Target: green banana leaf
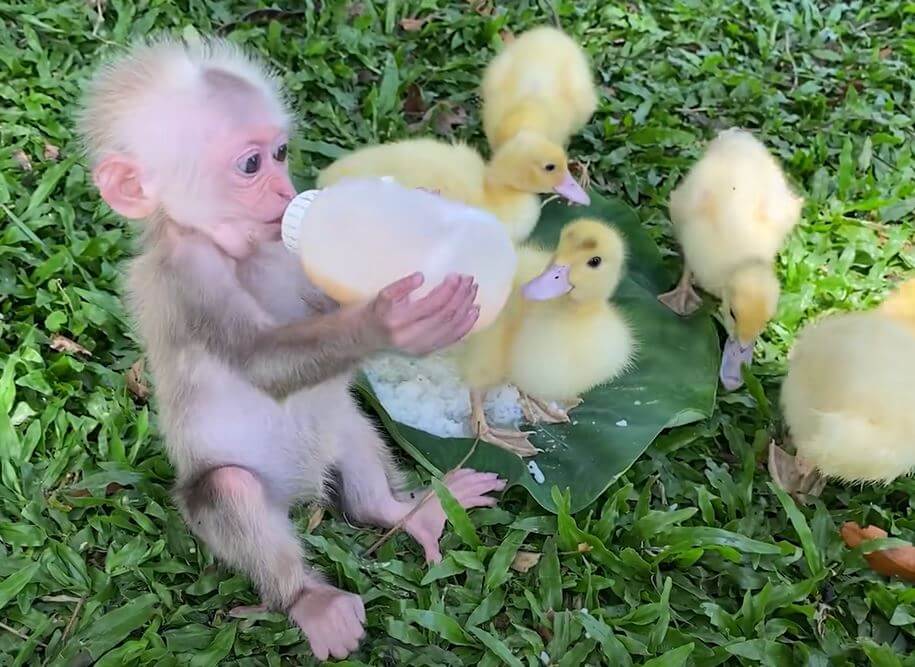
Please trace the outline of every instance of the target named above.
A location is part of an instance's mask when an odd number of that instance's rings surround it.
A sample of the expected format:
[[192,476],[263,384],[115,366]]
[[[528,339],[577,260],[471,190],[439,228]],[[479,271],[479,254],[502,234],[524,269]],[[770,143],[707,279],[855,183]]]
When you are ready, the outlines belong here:
[[[465,466],[500,473],[513,485],[522,485],[546,510],[556,512],[551,496],[552,485],[571,490],[573,513],[588,506],[636,461],[663,429],[698,421],[711,415],[716,393],[720,347],[715,327],[706,307],[686,320],[672,313],[657,301],[656,295],[671,288],[674,277],[663,267],[660,252],[631,209],[619,201],[593,196],[589,208],[553,202],[545,207],[533,239],[554,247],[562,227],[572,219],[583,216],[595,216],[615,225],[627,240],[629,255],[627,274],[613,299],[629,317],[639,341],[639,353],[633,369],[624,376],[583,396],[585,402],[571,413],[574,424],[536,426],[530,441],[546,452],[525,461],[507,451],[480,441]],[[461,461],[475,442],[471,439],[440,438],[394,421],[382,406],[364,377],[359,377],[355,386],[369,407],[376,412],[391,438],[427,469],[436,474],[446,471]],[[545,479],[539,484],[528,470],[527,461],[534,460]]]

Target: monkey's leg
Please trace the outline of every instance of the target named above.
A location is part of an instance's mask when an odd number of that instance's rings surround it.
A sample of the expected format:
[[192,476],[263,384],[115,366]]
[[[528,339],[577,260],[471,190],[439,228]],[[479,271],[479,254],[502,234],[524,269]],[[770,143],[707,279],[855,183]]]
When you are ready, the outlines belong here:
[[305,567],[303,551],[288,517],[288,508],[270,500],[259,478],[247,469],[226,465],[207,472],[179,489],[178,501],[190,529],[201,538],[218,558],[249,576],[256,585],[266,607],[285,611],[303,630],[316,657],[324,661],[330,655],[341,659],[357,647],[362,634],[365,617],[361,598],[330,586]]
[[683,271],[680,279],[676,287],[672,290],[657,296],[658,300],[674,312],[681,316],[686,316],[692,314],[701,306],[702,300],[700,296],[695,290],[692,285],[692,275],[690,270],[684,265]]
[[[344,434],[345,454],[340,456],[337,465],[342,481],[342,498],[345,509],[353,519],[385,527],[394,526],[422,500],[426,493],[425,489],[407,493],[399,492],[401,475],[383,441],[369,422],[358,414],[353,422],[347,426]],[[486,494],[505,488],[505,481],[499,479],[497,473],[482,473],[468,469],[461,469],[446,477],[444,482],[458,502],[465,508],[496,505],[496,499]],[[414,538],[424,551],[427,561],[438,562],[442,559],[438,543],[445,525],[445,515],[437,498],[432,497],[404,524],[404,530]]]

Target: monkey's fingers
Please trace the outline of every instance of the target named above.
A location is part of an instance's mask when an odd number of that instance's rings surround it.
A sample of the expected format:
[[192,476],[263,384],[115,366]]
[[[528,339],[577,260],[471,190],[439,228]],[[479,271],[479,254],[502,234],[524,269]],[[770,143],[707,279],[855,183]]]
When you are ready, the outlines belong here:
[[479,308],[472,305],[469,311],[460,313],[460,318],[456,324],[445,325],[433,318],[428,318],[405,327],[398,337],[401,342],[400,347],[407,352],[413,354],[426,354],[450,346],[465,336],[472,328],[479,317]]
[[429,544],[422,544],[426,561],[435,564],[442,562],[442,556],[439,547],[437,538]]
[[476,497],[503,490],[507,484],[504,480],[473,480],[457,489],[453,489],[452,493],[459,502],[466,498]]
[[[451,489],[451,483],[468,476],[478,474],[478,471],[471,468],[460,468],[446,474],[443,480]],[[496,473],[492,473],[493,475],[497,475]]]
[[344,657],[350,652],[354,651],[359,646],[359,640],[364,634],[364,630],[362,625],[354,614],[352,608],[339,608],[334,615],[333,630],[334,635],[337,639],[336,644],[336,648],[342,651],[343,655],[333,654],[337,657]]
[[353,596],[353,608],[357,618],[363,625],[366,621],[366,616],[363,602],[360,596]]
[[464,338],[474,326],[479,318],[480,311],[479,306],[471,305],[468,309],[458,314],[458,318],[439,325],[417,343],[424,353],[430,352],[449,347]]
[[486,484],[493,484],[499,481],[499,473],[495,472],[480,472],[471,468],[462,468],[456,471],[454,477],[445,478],[449,488],[453,492],[459,491],[465,488],[469,485]]
[[393,303],[407,297],[411,293],[420,287],[424,282],[424,277],[422,273],[417,272],[397,281],[386,287],[379,293],[379,297],[383,300]]
[[462,297],[471,289],[472,279],[465,276],[452,276],[448,277],[425,296],[413,303],[403,305],[395,320],[395,324],[402,326],[422,323],[429,319],[440,315],[443,309],[456,306],[455,300],[459,303]]

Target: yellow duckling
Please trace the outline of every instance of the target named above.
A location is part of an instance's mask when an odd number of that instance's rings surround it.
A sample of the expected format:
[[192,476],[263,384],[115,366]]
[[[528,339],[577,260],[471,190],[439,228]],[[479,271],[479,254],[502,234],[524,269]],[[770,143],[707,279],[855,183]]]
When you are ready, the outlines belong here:
[[[619,376],[630,365],[635,349],[635,339],[629,326],[619,311],[608,301],[620,282],[625,258],[625,243],[617,231],[598,220],[583,218],[566,225],[554,255],[532,247],[520,247],[516,289],[499,318],[492,326],[470,337],[457,352],[463,377],[470,387],[473,427],[481,439],[524,456],[538,453],[524,432],[490,427],[482,410],[486,390],[510,382],[520,391],[526,419],[532,423],[569,421],[568,411],[581,403],[580,395]],[[549,403],[558,403],[561,407],[553,408]]]
[[390,176],[405,187],[415,187],[435,191],[445,197],[487,210],[505,224],[513,242],[521,242],[529,236],[539,219],[541,207],[538,193],[556,192],[572,202],[588,204],[591,200],[570,174],[563,149],[534,135],[522,138],[513,146],[498,153],[488,165],[473,148],[463,144],[451,144],[431,139],[413,139],[367,147],[340,158],[320,173],[317,187],[326,187],[346,177]]
[[679,315],[688,315],[699,307],[701,300],[692,287],[693,277],[701,287],[721,300],[721,312],[729,335],[721,370],[721,380],[728,390],[741,386],[740,365],[751,361],[754,342],[777,310],[780,288],[773,264],[783,241],[799,220],[803,199],[792,191],[777,161],[752,134],[741,129],[734,128],[721,132],[708,146],[705,153],[670,197],[670,216],[684,255],[684,267],[681,279],[675,289],[657,298]]
[[910,279],[886,299],[881,306],[866,312],[833,314],[807,327],[798,337],[789,356],[789,370],[782,386],[780,401],[799,459],[823,475],[849,482],[888,483],[915,470],[915,383],[911,382],[915,374],[915,279]]
[[508,45],[490,62],[485,71],[481,88],[484,130],[492,150],[496,151],[523,131],[532,132],[560,146],[565,146],[571,137],[585,126],[597,109],[598,99],[588,56],[578,44],[562,31],[552,27],[542,26],[525,32]]

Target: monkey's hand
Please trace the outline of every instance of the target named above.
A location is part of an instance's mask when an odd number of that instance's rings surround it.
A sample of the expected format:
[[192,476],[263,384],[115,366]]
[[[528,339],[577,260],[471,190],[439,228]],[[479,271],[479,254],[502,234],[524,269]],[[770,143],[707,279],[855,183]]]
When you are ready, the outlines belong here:
[[289,610],[289,616],[301,629],[306,636],[316,658],[321,661],[326,661],[330,655],[337,659],[342,659],[357,648],[360,640],[364,635],[363,625],[366,619],[363,603],[360,596],[329,586],[321,586],[306,591]]
[[478,288],[472,278],[464,276],[450,276],[421,299],[412,302],[409,296],[423,284],[423,276],[418,273],[401,280],[384,289],[368,307],[367,312],[372,324],[386,345],[405,353],[418,356],[432,353],[458,342],[472,329],[479,316],[479,308],[475,303]]
[[[484,506],[495,506],[497,499],[486,494],[504,489],[507,482],[494,473],[483,473],[470,469],[460,469],[446,475],[444,483],[460,505],[466,509]],[[439,563],[442,558],[439,548],[439,541],[445,525],[446,516],[437,497],[432,497],[404,524],[404,530],[409,534],[423,547],[427,562]]]

